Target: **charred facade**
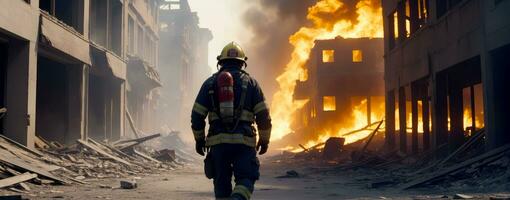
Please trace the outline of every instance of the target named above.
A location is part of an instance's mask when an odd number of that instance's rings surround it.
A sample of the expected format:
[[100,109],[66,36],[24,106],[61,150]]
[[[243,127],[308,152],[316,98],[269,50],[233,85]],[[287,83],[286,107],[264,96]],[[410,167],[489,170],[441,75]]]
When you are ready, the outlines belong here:
[[396,148],[403,152],[416,153],[446,146],[450,151],[456,149],[471,135],[483,129],[486,135],[485,142],[489,150],[510,142],[510,136],[506,130],[505,117],[510,111],[509,78],[510,72],[508,56],[510,52],[510,26],[509,17],[510,1],[502,1],[468,0],[464,1],[450,0],[383,0],[383,8],[385,36],[385,59],[386,105],[386,143],[391,149]]

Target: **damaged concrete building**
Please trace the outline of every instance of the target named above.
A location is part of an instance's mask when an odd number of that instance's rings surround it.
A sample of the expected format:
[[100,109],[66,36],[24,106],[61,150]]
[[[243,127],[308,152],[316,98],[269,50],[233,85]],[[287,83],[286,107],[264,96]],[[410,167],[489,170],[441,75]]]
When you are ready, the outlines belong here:
[[[307,99],[309,100],[300,113],[296,124],[307,139],[327,131],[337,131],[332,129],[337,129],[348,124],[357,123],[352,120],[364,120],[365,126],[381,119],[372,119],[374,112],[378,111],[384,113],[384,96],[383,61],[382,57],[383,53],[383,39],[379,38],[366,38],[346,39],[338,37],[331,40],[321,40],[317,41],[312,51],[311,56],[307,64],[308,74],[304,82],[298,81],[295,90],[294,99]],[[361,109],[366,115],[362,119],[356,119],[352,117],[353,109]]]
[[485,130],[485,142],[487,149],[493,149],[510,142],[505,116],[510,112],[510,78],[510,62],[508,58],[510,54],[510,1],[497,0],[383,0],[385,39],[386,120],[386,144],[391,148],[397,148],[401,151],[414,154],[429,150],[444,149],[439,152],[451,151],[460,146],[471,135],[481,130]]
[[[77,139],[89,137],[100,140],[117,140],[125,134],[125,112],[127,79],[130,72],[142,74],[135,76],[151,76],[155,68],[145,69],[151,73],[144,73],[137,71],[141,64],[134,64],[131,68],[131,61],[140,59],[152,66],[156,65],[157,31],[158,1],[114,0],[78,0],[68,1],[46,0],[2,0],[0,8],[0,79],[0,107],[7,107],[7,114],[0,122],[0,133],[33,149],[36,136],[63,144],[73,144]],[[144,52],[144,54],[134,54],[134,60],[128,54],[128,49],[130,38],[127,23],[136,16],[137,23],[142,24],[143,44],[137,52]],[[128,83],[131,89],[139,87],[138,82]]]
[[166,89],[161,92],[161,106],[159,110],[164,111],[159,114],[162,126],[167,126],[172,129],[185,130],[189,129],[189,114],[192,108],[195,96],[206,78],[212,74],[212,71],[208,64],[208,45],[213,36],[209,29],[199,27],[199,19],[196,12],[192,12],[188,0],[174,0],[162,2],[160,9],[160,20],[161,24],[160,31],[160,55],[159,59],[160,67],[161,80]]
[[[127,93],[128,116],[128,120],[132,120],[136,128],[143,132],[155,132],[158,127],[153,118],[159,98],[159,90],[155,89],[162,86],[158,72],[159,38],[159,1],[144,1],[132,0],[128,7],[127,34],[128,41],[127,50],[127,78],[128,82]],[[131,128],[126,131],[134,134]]]

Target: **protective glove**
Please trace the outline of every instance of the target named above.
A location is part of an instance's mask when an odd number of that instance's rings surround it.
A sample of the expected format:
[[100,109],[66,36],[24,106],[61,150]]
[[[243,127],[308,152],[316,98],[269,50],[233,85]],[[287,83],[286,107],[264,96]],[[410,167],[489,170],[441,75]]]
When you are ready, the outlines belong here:
[[268,145],[269,143],[267,142],[259,141],[257,145],[256,149],[259,153],[259,155],[262,155],[266,153],[268,149]]
[[208,153],[208,149],[205,144],[206,144],[205,140],[197,140],[196,142],[195,149],[197,153],[203,156],[204,156],[207,151]]

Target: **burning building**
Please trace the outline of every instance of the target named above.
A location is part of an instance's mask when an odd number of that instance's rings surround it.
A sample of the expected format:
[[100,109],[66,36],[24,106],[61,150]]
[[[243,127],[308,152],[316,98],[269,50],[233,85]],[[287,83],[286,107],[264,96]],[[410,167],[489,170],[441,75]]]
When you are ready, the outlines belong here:
[[389,147],[399,148],[401,152],[417,153],[446,146],[451,150],[457,148],[471,135],[481,129],[485,130],[487,148],[492,149],[510,142],[510,137],[506,129],[505,116],[510,112],[509,69],[510,62],[507,57],[510,53],[510,25],[509,18],[510,2],[498,0],[493,1],[479,0],[383,0],[384,32],[385,38],[386,126],[386,142]]
[[159,61],[161,68],[161,79],[166,88],[161,94],[161,104],[159,109],[164,112],[159,113],[160,123],[174,129],[185,130],[189,130],[189,117],[195,97],[202,84],[212,73],[211,69],[208,64],[208,45],[212,38],[212,32],[208,29],[199,27],[199,19],[196,12],[192,12],[189,4],[187,0],[164,1],[160,7],[160,19],[161,23],[160,30],[160,54]]
[[[130,88],[137,88],[137,82],[130,82],[127,74],[131,74],[133,67],[126,67],[130,60],[127,47],[132,47],[133,36],[128,33],[128,18],[136,17],[139,28],[138,40],[141,45],[137,46],[140,59],[154,64],[156,59],[152,57],[156,49],[157,35],[157,7],[159,1],[113,0],[78,0],[68,1],[46,0],[16,0],[14,1],[3,1],[0,7],[0,86],[0,107],[7,107],[7,113],[0,122],[1,134],[29,147],[33,147],[36,136],[63,144],[70,144],[81,138],[89,137],[102,140],[115,140],[124,135],[125,129],[126,90],[129,81]],[[142,72],[139,76],[146,76]]]
[[[294,127],[300,127],[296,129],[303,132],[302,138],[320,143],[333,136],[341,136],[351,130],[358,129],[383,119],[384,111],[383,47],[383,40],[379,38],[356,38],[346,39],[338,37],[331,40],[320,40],[316,41],[307,64],[307,74],[306,81],[298,81],[294,94],[294,99],[308,100],[304,107],[300,110]],[[350,136],[345,142],[350,143],[367,136],[365,135],[357,137]]]

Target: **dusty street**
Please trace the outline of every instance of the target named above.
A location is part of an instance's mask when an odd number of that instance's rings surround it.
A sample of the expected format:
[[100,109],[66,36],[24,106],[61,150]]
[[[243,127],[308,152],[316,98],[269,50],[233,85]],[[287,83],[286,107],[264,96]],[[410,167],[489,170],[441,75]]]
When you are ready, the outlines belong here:
[[[262,178],[257,184],[253,199],[290,199],[294,200],[323,199],[433,199],[440,198],[446,195],[452,198],[456,193],[467,194],[476,198],[487,199],[496,192],[505,192],[503,191],[494,191],[490,193],[482,194],[460,189],[455,191],[439,190],[414,190],[403,193],[391,188],[381,189],[371,189],[367,188],[366,178],[378,173],[384,173],[384,171],[347,171],[343,172],[326,167],[297,167],[267,158],[262,160]],[[130,190],[118,189],[120,179],[114,179],[88,180],[88,185],[82,186],[78,185],[64,186],[38,186],[22,196],[31,199],[161,199],[174,199],[178,200],[201,199],[213,199],[212,184],[210,180],[206,179],[202,173],[201,165],[189,165],[166,173],[141,175],[133,178],[137,179],[138,188]],[[299,177],[282,178],[286,171],[293,169],[299,172]]]

